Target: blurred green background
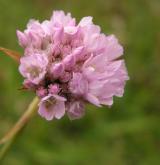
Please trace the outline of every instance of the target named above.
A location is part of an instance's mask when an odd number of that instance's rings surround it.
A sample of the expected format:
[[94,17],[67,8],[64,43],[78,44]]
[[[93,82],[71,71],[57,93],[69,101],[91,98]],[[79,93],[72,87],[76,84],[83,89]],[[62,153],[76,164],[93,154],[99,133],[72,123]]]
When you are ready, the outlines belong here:
[[[130,81],[127,82],[125,93],[123,98],[114,98],[115,102],[111,109],[105,107],[100,109],[92,106],[88,107],[84,118],[76,121],[70,121],[66,116],[61,120],[55,120],[48,122],[36,115],[23,132],[17,139],[4,161],[4,165],[77,165],[82,164],[86,165],[90,164],[95,165],[160,165],[160,30],[160,0],[64,0],[0,0],[0,45],[4,47],[20,51],[23,54],[23,50],[18,46],[16,35],[16,29],[24,30],[29,18],[39,19],[41,21],[50,17],[53,10],[61,9],[67,12],[71,12],[74,17],[79,21],[81,17],[90,15],[94,17],[94,22],[102,27],[102,31],[107,34],[114,33],[119,39],[124,46],[125,52],[124,56],[130,77]],[[18,90],[21,86],[22,78],[18,72],[16,63],[2,53],[0,53],[0,136],[2,136],[18,119],[34,96],[33,93]]]

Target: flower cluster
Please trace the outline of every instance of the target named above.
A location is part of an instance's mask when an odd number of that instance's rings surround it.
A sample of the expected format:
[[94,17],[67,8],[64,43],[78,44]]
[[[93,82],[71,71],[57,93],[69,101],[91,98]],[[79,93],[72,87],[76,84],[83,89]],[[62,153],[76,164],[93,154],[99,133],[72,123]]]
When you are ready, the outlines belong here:
[[20,60],[19,71],[25,79],[23,84],[24,88],[34,91],[40,99],[39,108],[38,113],[47,120],[51,120],[54,118],[60,119],[66,112],[71,120],[79,118],[83,116],[85,112],[85,104],[88,102],[93,104],[99,107],[103,105],[111,106],[113,103],[113,96],[117,96],[121,97],[123,95],[125,83],[128,78],[127,72],[125,66],[124,60],[118,59],[123,53],[123,49],[114,35],[109,35],[107,36],[100,31],[100,27],[93,24],[92,17],[83,17],[77,25],[75,18],[72,18],[70,13],[66,14],[62,11],[54,11],[50,20],[46,20],[41,23],[35,20],[30,20],[25,31],[23,32],[17,30],[17,34],[20,46],[24,47],[24,55]]

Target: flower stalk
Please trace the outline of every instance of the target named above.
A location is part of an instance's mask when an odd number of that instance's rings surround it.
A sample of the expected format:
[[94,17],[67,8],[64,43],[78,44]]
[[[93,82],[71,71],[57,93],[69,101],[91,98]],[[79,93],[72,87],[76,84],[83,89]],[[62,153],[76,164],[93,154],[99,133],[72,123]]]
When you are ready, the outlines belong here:
[[9,131],[0,141],[0,145],[3,145],[0,151],[0,161],[2,161],[4,157],[10,148],[16,137],[24,127],[25,127],[32,117],[37,110],[39,100],[36,96],[30,104],[28,108],[24,113],[13,127]]

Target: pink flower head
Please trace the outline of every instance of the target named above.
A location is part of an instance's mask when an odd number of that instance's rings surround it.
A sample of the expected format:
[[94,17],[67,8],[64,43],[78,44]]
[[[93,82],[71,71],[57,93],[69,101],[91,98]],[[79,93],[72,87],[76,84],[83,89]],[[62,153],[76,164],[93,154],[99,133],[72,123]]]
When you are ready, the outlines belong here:
[[117,38],[113,35],[106,35],[102,33],[100,27],[96,25],[92,22],[92,17],[83,17],[77,25],[74,17],[73,19],[70,13],[66,14],[62,11],[54,11],[50,20],[47,20],[41,23],[35,20],[30,20],[25,31],[23,32],[17,30],[17,34],[19,43],[24,49],[24,55],[20,61],[19,71],[25,79],[24,86],[28,89],[36,92],[37,96],[40,98],[39,109],[39,114],[47,120],[51,120],[54,118],[60,119],[66,112],[70,119],[77,119],[83,116],[85,112],[85,105],[87,102],[95,105],[99,107],[103,105],[111,106],[113,103],[113,97],[116,96],[120,97],[123,96],[125,84],[129,78],[126,69],[124,60],[117,60],[123,53],[123,48],[119,43]]

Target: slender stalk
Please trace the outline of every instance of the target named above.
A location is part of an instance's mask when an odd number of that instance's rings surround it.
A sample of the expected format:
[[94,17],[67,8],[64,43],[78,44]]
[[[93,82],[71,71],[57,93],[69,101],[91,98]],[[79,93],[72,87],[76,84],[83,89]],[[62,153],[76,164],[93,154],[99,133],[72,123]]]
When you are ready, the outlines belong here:
[[24,127],[32,117],[36,111],[38,106],[39,99],[36,96],[31,103],[28,108],[17,122],[5,136],[0,140],[0,144],[4,144],[3,145],[0,151],[0,161],[2,160],[11,146],[15,139],[15,138],[17,135]]

